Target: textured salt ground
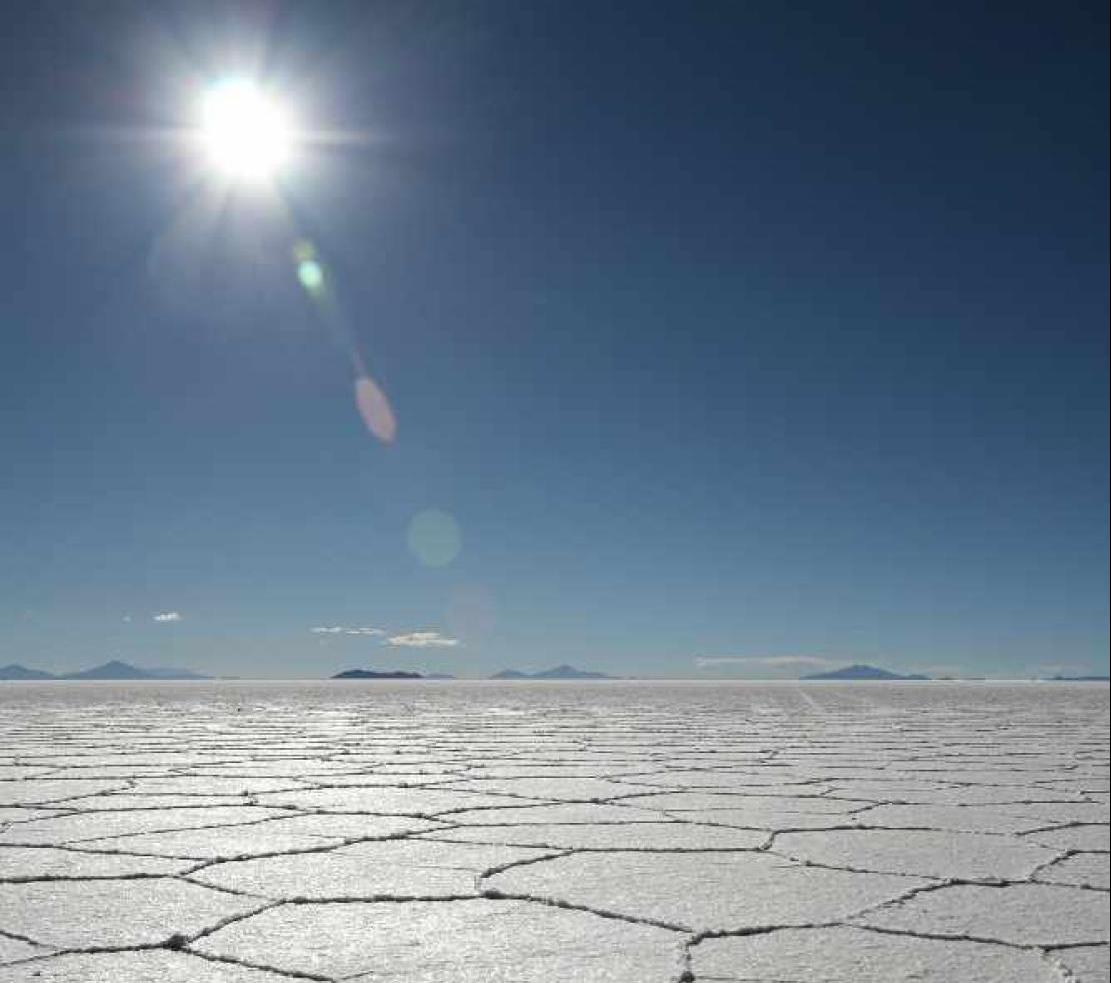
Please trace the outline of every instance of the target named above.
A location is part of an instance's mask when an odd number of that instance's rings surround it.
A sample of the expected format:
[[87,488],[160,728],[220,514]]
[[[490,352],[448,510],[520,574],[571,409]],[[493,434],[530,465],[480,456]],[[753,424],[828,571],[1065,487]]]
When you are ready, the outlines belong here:
[[710,939],[695,947],[692,963],[697,979],[709,983],[792,983],[797,980],[818,983],[887,983],[894,980],[934,980],[941,983],[1060,983],[1064,978],[1056,967],[1041,954],[976,943],[874,934],[851,928],[835,927],[812,929],[786,929],[757,936]]
[[1108,983],[1108,690],[1098,686],[713,684],[38,684],[0,684],[0,983],[272,983],[282,980],[664,983],[912,983]]

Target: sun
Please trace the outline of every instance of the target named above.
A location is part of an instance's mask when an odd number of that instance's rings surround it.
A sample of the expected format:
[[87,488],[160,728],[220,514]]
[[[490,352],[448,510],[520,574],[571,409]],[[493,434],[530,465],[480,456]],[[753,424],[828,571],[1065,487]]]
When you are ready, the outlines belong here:
[[200,115],[200,136],[204,151],[211,165],[228,178],[239,181],[263,181],[273,177],[288,163],[294,144],[294,135],[288,116],[281,106],[249,79],[228,78],[209,86],[202,99]]

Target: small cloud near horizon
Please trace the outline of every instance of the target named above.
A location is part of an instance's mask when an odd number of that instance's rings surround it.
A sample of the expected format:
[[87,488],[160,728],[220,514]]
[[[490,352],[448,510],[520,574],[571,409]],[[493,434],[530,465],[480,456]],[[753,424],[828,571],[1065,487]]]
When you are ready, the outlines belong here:
[[402,647],[425,648],[437,647],[442,648],[456,647],[462,644],[460,639],[445,635],[437,630],[418,630],[389,636],[384,643],[392,647]]
[[360,627],[328,626],[319,626],[309,629],[313,634],[328,635],[369,636],[380,636],[386,634],[384,629],[370,626]]
[[154,615],[152,620],[159,623],[165,623],[180,622],[184,618],[178,611],[169,611],[167,612],[161,612]]

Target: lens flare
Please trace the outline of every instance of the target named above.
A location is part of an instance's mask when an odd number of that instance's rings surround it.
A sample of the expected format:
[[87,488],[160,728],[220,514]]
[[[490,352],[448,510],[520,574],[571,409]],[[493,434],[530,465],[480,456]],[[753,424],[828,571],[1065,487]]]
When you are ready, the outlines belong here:
[[355,396],[356,406],[361,417],[368,430],[383,443],[392,443],[395,438],[397,429],[396,420],[386,395],[374,381],[365,375],[356,379],[355,388]]
[[461,531],[457,522],[450,514],[439,510],[432,509],[419,512],[410,522],[407,535],[408,546],[416,558],[425,566],[440,567],[450,564],[458,555],[462,547]]
[[384,443],[393,443],[397,432],[396,418],[387,396],[378,384],[371,378],[345,310],[336,293],[334,278],[312,242],[307,239],[298,239],[292,247],[292,258],[298,281],[309,298],[320,322],[336,344],[346,351],[356,374],[354,393],[356,408],[363,422],[370,433]]
[[323,290],[325,278],[323,268],[313,260],[304,260],[297,267],[298,278],[305,290],[314,295]]

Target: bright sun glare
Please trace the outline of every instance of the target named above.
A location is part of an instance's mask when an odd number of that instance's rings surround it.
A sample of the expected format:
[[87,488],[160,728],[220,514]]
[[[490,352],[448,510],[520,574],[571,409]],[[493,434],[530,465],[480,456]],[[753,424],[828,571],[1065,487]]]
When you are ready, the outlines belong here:
[[293,134],[289,120],[281,108],[252,82],[246,79],[227,79],[213,85],[205,93],[201,108],[201,136],[209,161],[228,177],[239,180],[263,180],[272,176],[288,161],[293,145]]

